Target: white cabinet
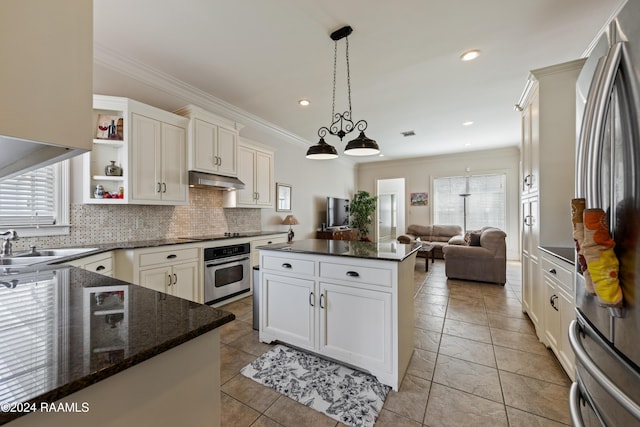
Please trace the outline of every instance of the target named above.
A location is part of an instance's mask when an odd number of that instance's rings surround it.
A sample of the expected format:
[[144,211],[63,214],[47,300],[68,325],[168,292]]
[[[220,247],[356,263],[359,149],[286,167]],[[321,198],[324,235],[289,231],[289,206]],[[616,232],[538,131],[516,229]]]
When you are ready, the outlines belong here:
[[265,208],[274,206],[274,195],[275,189],[273,153],[267,149],[240,139],[238,146],[238,177],[245,185],[244,189],[223,193],[223,207],[252,207]]
[[575,357],[570,345],[568,337],[569,324],[575,317],[575,309],[573,279],[573,267],[565,261],[545,253],[541,259],[541,269],[546,292],[544,312],[545,316],[545,337],[548,345],[553,350],[564,369],[572,380],[574,379],[575,363]]
[[251,267],[256,266],[260,264],[259,252],[256,248],[260,246],[267,246],[272,244],[285,243],[287,242],[287,234],[279,234],[252,240],[250,241],[251,255]]
[[540,340],[547,343],[545,316],[545,299],[547,287],[543,284],[537,246],[573,247],[570,201],[574,193],[576,122],[576,80],[585,60],[581,59],[532,71],[520,104],[522,112],[522,143],[521,152],[522,178],[521,206],[522,266],[522,288],[523,310],[530,316]]
[[132,136],[131,163],[133,179],[133,184],[131,190],[131,203],[172,204],[187,204],[188,186],[186,164],[186,132],[184,128],[175,125],[134,113],[132,117],[132,123],[133,131]]
[[174,245],[151,248],[118,251],[116,255],[116,261],[118,268],[118,278],[124,280],[165,293],[198,302],[202,302],[203,295],[201,291],[202,275],[202,250],[198,245],[192,244],[190,245]]
[[381,371],[390,370],[392,358],[392,294],[391,290],[379,291],[324,282],[319,283],[320,329],[318,346],[321,353],[330,357],[361,366],[365,366]]
[[[87,204],[147,204],[178,205],[187,204],[188,192],[186,129],[189,119],[125,98],[94,95],[93,121],[96,131],[99,121],[112,117],[118,125],[117,137],[112,139],[94,139],[92,152],[84,154],[83,202]],[[112,161],[123,170],[120,176],[106,175],[105,167]],[[95,189],[100,184],[109,195],[122,193],[122,197],[96,197]]]
[[115,277],[114,271],[115,273],[113,258],[113,252],[109,252],[92,255],[71,261],[66,263],[67,264],[110,277]]
[[236,123],[215,115],[194,105],[188,105],[175,112],[189,118],[188,147],[188,169],[201,172],[218,174],[235,177],[237,173],[237,154],[238,132],[241,126]]
[[261,336],[276,337],[284,342],[306,349],[315,350],[316,329],[315,288],[317,283],[313,280],[276,274],[264,273],[262,278],[261,309],[261,319],[260,332]]
[[267,342],[277,340],[294,345],[369,371],[381,381],[397,390],[407,368],[413,349],[413,305],[412,282],[415,253],[402,262],[349,258],[345,260],[334,256],[283,252],[268,250],[260,250],[261,283],[260,316],[260,341]]

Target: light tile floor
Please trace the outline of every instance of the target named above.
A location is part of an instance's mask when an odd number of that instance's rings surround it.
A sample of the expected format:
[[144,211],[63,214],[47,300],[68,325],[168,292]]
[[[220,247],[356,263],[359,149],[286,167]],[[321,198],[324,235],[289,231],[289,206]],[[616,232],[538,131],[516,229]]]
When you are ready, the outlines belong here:
[[[398,392],[391,391],[375,426],[493,426],[552,426],[569,425],[568,394],[570,381],[551,351],[538,341],[531,322],[521,310],[521,286],[520,263],[508,263],[507,284],[503,286],[491,284],[446,279],[442,260],[430,266],[430,274],[425,273],[423,259],[417,259],[415,271],[415,349],[408,371]],[[223,307],[235,314],[237,319],[221,328],[222,426],[337,426],[341,424],[330,418],[246,378],[239,373],[240,369],[271,347],[258,341],[257,332],[252,330],[252,302],[250,297]]]

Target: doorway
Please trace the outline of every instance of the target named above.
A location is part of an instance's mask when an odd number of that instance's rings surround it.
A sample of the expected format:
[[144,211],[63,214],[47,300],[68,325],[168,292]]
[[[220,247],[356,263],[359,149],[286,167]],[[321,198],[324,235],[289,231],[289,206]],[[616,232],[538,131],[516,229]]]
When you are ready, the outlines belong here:
[[405,227],[405,178],[396,178],[394,179],[381,179],[377,180],[377,192],[378,202],[377,201],[376,241],[381,242],[395,240],[398,234],[404,233]]

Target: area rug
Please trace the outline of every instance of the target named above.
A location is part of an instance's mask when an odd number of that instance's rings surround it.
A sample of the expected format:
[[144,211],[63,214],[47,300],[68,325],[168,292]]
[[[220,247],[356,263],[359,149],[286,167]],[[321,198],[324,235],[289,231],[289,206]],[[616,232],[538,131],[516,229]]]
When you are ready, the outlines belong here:
[[372,375],[358,371],[310,354],[281,345],[277,345],[241,370],[243,375],[280,393],[349,426],[373,426],[386,398],[390,388],[382,384]]

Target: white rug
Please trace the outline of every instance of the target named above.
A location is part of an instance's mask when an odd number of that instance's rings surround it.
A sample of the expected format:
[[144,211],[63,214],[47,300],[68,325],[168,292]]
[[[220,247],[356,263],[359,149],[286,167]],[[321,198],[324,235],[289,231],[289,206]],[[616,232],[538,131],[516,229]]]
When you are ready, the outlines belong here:
[[373,426],[386,398],[390,388],[380,383],[374,376],[343,366],[331,361],[281,345],[277,345],[241,370],[243,375],[280,393],[349,426]]

